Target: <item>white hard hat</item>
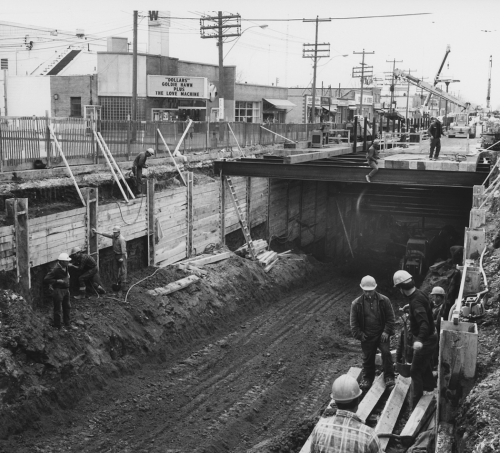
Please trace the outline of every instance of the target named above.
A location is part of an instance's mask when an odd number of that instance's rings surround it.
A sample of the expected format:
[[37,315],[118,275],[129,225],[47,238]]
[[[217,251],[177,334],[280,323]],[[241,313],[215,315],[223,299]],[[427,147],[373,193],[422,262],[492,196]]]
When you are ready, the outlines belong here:
[[112,231],[115,232],[120,232],[121,230],[120,226],[114,225],[116,226],[114,226]]
[[363,277],[361,281],[360,286],[363,290],[368,290],[366,291],[374,290],[377,286],[377,284],[375,280],[372,276],[366,275],[368,276]]
[[357,381],[351,375],[345,374],[335,380],[332,386],[332,392],[331,397],[337,402],[349,402],[359,397],[362,393]]
[[152,156],[155,152],[154,149],[150,147],[150,149],[149,147],[146,151],[150,153]]
[[63,252],[64,253],[62,253],[58,256],[58,260],[61,261],[71,261],[71,259],[68,254]]
[[432,289],[431,295],[445,295],[445,292],[443,288],[439,286],[437,286]]
[[404,270],[399,270],[394,274],[393,278],[394,284],[395,287],[402,283],[403,283],[407,282],[413,278],[411,274]]

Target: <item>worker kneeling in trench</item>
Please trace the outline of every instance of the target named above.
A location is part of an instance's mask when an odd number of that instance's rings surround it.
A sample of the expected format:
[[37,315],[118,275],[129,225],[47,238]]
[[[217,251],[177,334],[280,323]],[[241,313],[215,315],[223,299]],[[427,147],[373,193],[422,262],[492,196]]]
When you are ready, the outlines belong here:
[[333,384],[331,396],[338,408],[334,416],[327,410],[314,429],[311,435],[311,452],[332,453],[379,453],[383,452],[378,436],[372,428],[367,426],[357,417],[356,413],[362,392],[356,380],[351,376],[345,374],[336,379]]
[[70,257],[77,265],[69,264],[69,267],[76,269],[79,273],[78,279],[79,283],[79,294],[73,297],[77,299],[84,297],[87,286],[87,282],[97,292],[100,294],[104,294],[106,292],[102,286],[96,261],[89,255],[83,253],[80,247],[76,246],[71,250]]

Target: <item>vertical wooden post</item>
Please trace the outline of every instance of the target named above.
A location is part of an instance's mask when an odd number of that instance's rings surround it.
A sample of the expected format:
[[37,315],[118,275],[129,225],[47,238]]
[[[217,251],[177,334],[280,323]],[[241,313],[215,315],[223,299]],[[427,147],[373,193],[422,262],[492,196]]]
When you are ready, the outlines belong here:
[[472,207],[475,208],[480,208],[482,203],[482,199],[484,194],[485,188],[483,185],[474,185],[473,188],[473,202]]
[[131,122],[130,115],[128,115],[127,128],[127,161],[131,160],[130,159],[131,151]]
[[473,229],[477,229],[483,227],[486,223],[486,210],[482,209],[474,208],[472,208],[470,212],[469,223],[469,228]]
[[186,179],[187,185],[186,189],[187,201],[187,229],[186,248],[186,252],[188,259],[193,253],[193,172],[186,172]]
[[0,127],[0,173],[3,172],[4,158],[3,148],[2,137],[2,132]]
[[146,211],[147,219],[148,241],[148,265],[153,266],[156,264],[155,259],[155,246],[156,244],[155,235],[155,184],[156,180],[153,178],[147,178],[147,196]]
[[153,125],[154,125],[154,129],[155,133],[154,132],[155,139],[155,143],[154,148],[155,146],[155,152],[158,153],[159,143],[158,131],[158,127],[159,127],[157,122],[154,122]]
[[[267,234],[267,239],[270,246],[271,240],[270,217],[271,196],[271,193],[272,181],[270,177],[266,180],[268,181],[267,202],[267,220],[266,224]],[[260,127],[258,129],[262,130]]]
[[303,210],[303,200],[304,186],[304,182],[302,179],[300,182],[299,207],[299,244],[302,245],[302,232],[303,216],[302,218]]
[[94,258],[99,267],[98,235],[92,233],[92,228],[98,229],[98,188],[82,188],[82,194],[86,203],[86,224],[87,246],[87,253]]
[[219,206],[220,206],[219,210],[220,220],[220,240],[221,244],[225,244],[225,203],[226,205],[225,198],[225,179],[226,177],[222,175],[222,171],[220,174],[220,202]]
[[251,189],[252,179],[251,177],[247,177],[246,196],[246,205],[247,209],[246,218],[249,231],[251,231]]
[[51,168],[52,154],[51,146],[52,142],[50,137],[49,122],[49,118],[48,111],[46,111],[45,118],[45,143],[47,159],[47,168]]
[[29,300],[31,284],[30,267],[29,233],[28,208],[28,198],[16,198],[13,203],[14,211],[14,222],[16,246],[15,250],[16,258],[16,279],[23,297]]

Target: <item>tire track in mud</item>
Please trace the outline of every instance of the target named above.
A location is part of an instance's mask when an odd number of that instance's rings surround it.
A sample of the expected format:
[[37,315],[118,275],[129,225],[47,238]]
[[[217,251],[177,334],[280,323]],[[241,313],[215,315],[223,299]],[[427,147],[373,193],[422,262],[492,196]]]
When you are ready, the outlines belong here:
[[[71,451],[108,453],[165,452],[171,453],[214,452],[244,452],[256,444],[277,434],[292,423],[310,416],[319,409],[328,397],[332,379],[360,362],[358,343],[347,336],[349,304],[360,292],[357,282],[342,278],[336,278],[308,290],[299,290],[267,307],[260,313],[235,326],[233,331],[173,363],[151,366],[137,371],[135,375],[121,378],[113,388],[108,388],[80,407],[73,426],[64,428],[64,438],[57,432],[52,437],[61,445],[71,447]],[[95,408],[96,400],[100,401],[99,410],[88,414],[88,408]]]

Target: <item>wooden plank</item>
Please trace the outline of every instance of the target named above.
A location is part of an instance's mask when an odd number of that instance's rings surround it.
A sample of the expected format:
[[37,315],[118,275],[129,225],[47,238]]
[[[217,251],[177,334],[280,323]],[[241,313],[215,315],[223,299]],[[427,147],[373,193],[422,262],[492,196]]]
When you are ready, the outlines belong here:
[[327,149],[315,152],[314,152],[284,156],[284,164],[294,164],[323,159],[334,156],[345,154],[353,151],[347,148],[338,148],[336,149]]
[[187,234],[186,253],[189,258],[193,253],[193,172],[186,172],[187,192],[186,196],[187,200],[187,210],[186,214]]
[[[311,449],[312,433],[311,433],[304,445],[302,447],[299,453],[310,453]],[[351,367],[348,372],[347,374],[353,377],[357,380],[358,380],[360,376],[362,371],[361,368],[355,367]],[[330,405],[334,404],[334,400],[333,399],[330,401]]]
[[[170,259],[169,263],[170,262],[174,262],[186,257],[186,241],[182,241],[174,247],[170,249],[162,249],[156,248],[155,260],[157,265],[162,264]],[[176,261],[171,261],[172,257],[176,257]],[[177,258],[182,256],[183,258]]]
[[182,289],[198,281],[199,281],[199,277],[195,275],[191,275],[187,277],[168,284],[164,287],[156,288],[152,290],[147,291],[148,294],[154,296],[160,296],[167,295]]
[[400,436],[408,436],[414,438],[418,435],[425,423],[429,422],[429,417],[434,413],[436,406],[436,399],[434,394],[428,394],[421,397],[417,405],[411,414],[411,415],[401,433]]
[[32,240],[48,238],[55,235],[72,235],[76,231],[81,230],[79,229],[86,230],[86,225],[83,217],[80,221],[72,223],[65,224],[58,226],[48,227],[43,229],[39,229],[35,231],[31,231],[30,238]]
[[[392,433],[403,404],[406,398],[411,382],[411,378],[405,378],[399,375],[396,381],[396,385],[391,393],[379,420],[375,428],[375,433]],[[384,451],[390,439],[385,437],[380,439],[380,442]]]
[[30,228],[40,223],[55,223],[62,219],[66,220],[66,218],[74,216],[82,216],[86,214],[86,208],[84,207],[68,211],[64,211],[59,213],[49,215],[30,219]]
[[464,259],[478,259],[480,256],[485,246],[486,241],[485,236],[485,229],[478,229],[466,228],[465,234],[464,245]]
[[204,258],[199,259],[197,260],[191,261],[191,265],[192,264],[198,267],[208,264],[214,263],[228,258],[232,256],[234,254],[231,252],[224,252],[219,254]]
[[469,223],[469,227],[472,229],[477,229],[485,226],[486,222],[486,210],[484,209],[472,208],[470,212]]
[[13,226],[6,226],[4,227],[0,227],[0,243],[1,243],[3,238],[6,237],[12,236],[13,234]]
[[93,228],[98,229],[98,188],[85,188],[81,190],[85,199],[87,211],[86,216],[86,223],[87,253],[93,257],[99,268],[99,258],[98,235],[91,232]]
[[384,393],[386,388],[384,378],[384,373],[381,373],[374,381],[372,386],[363,398],[358,407],[356,414],[361,420],[364,424],[378,402],[381,397]]
[[166,190],[158,192],[155,192],[155,197],[156,201],[157,201],[162,198],[167,197],[171,197],[180,194],[185,194],[185,187],[180,187],[176,188],[170,188]]

